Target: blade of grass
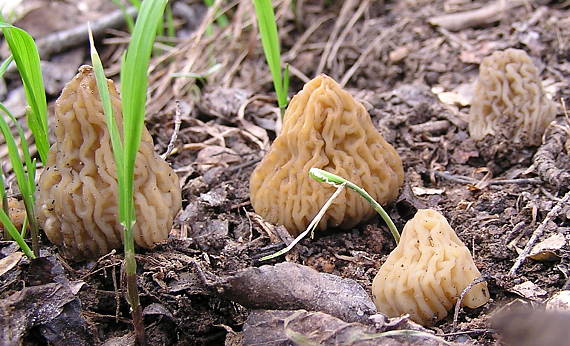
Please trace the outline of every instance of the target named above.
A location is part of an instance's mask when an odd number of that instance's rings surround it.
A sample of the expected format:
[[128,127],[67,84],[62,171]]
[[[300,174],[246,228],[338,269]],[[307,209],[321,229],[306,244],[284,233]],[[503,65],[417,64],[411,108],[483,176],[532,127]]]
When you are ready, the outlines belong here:
[[11,54],[0,66],[0,78],[3,77],[3,76],[11,64],[14,60],[13,56]]
[[400,235],[396,227],[388,215],[380,204],[362,188],[347,180],[332,173],[316,168],[311,168],[308,175],[316,181],[327,183],[336,186],[340,184],[346,184],[347,187],[357,192],[366,200],[370,203],[373,208],[382,218],[388,226],[395,240],[396,244],[398,244],[400,239]]
[[174,19],[172,9],[170,3],[166,8],[166,20],[167,36],[172,38],[176,36],[176,32],[174,23]]
[[[4,173],[3,168],[1,163],[0,166],[0,199],[2,203],[2,209],[6,215],[9,215],[9,209],[7,195],[6,188],[4,180]],[[3,228],[4,230],[4,240],[11,240],[12,238],[11,239],[9,232],[5,229],[7,228]]]
[[3,32],[17,66],[20,75],[25,89],[26,99],[31,108],[31,112],[28,115],[28,125],[34,136],[37,149],[42,161],[45,165],[47,161],[47,155],[49,148],[48,137],[47,114],[47,104],[38,51],[33,38],[26,31],[3,22],[0,22],[0,27]]
[[136,278],[136,264],[133,234],[133,227],[136,219],[133,196],[134,182],[134,170],[136,157],[140,144],[145,115],[146,94],[148,83],[147,73],[154,41],[159,23],[163,15],[168,0],[142,1],[129,45],[122,59],[121,76],[121,88],[123,123],[123,140],[120,139],[116,122],[114,118],[106,80],[101,62],[94,46],[92,36],[90,38],[93,64],[108,126],[112,140],[114,154],[117,174],[119,193],[119,219],[124,229],[124,244],[125,260],[124,265],[127,284],[127,293],[126,297],[131,307],[136,340],[137,344],[146,344],[144,329]]
[[125,177],[128,182],[126,193],[128,204],[124,206],[125,226],[130,229],[134,220],[134,210],[132,202],[133,186],[133,177],[135,158],[140,144],[142,129],[144,125],[146,97],[148,82],[147,72],[148,68],[157,26],[162,17],[167,1],[163,0],[143,1],[140,13],[137,19],[131,41],[125,55],[121,71],[121,91],[123,110],[124,155]]
[[124,150],[124,184],[120,187],[123,197],[121,218],[125,231],[124,235],[125,267],[127,282],[127,298],[133,311],[133,321],[138,342],[145,344],[144,328],[138,292],[136,277],[136,264],[133,233],[133,227],[135,220],[135,216],[133,196],[135,159],[139,148],[142,130],[144,124],[148,79],[147,73],[158,24],[162,17],[168,0],[143,1],[135,26],[131,40],[122,61],[121,76],[121,87],[123,118]]
[[277,95],[278,104],[281,111],[281,115],[283,116],[287,103],[287,95],[288,91],[284,87],[289,85],[287,68],[284,74],[281,69],[281,61],[280,44],[274,12],[272,4],[270,0],[253,0],[263,48],[268,65],[273,78],[274,87]]
[[33,253],[16,228],[13,224],[8,216],[3,209],[0,209],[0,221],[3,225],[4,228],[16,242],[28,258],[32,259],[36,258],[35,254]]
[[112,0],[113,3],[118,7],[122,14],[124,18],[128,28],[129,32],[132,32],[134,27],[134,21],[132,16],[128,14],[126,6],[125,6],[121,0]]
[[94,44],[93,34],[90,27],[88,28],[89,34],[89,38],[91,53],[91,58],[98,88],[105,116],[106,122],[110,135],[114,158],[116,163],[116,169],[118,177],[122,175],[123,167],[123,146],[122,142],[115,117],[113,113],[112,104],[108,87],[107,80],[102,63]]
[[[14,172],[16,176],[17,183],[23,198],[28,218],[31,222],[32,234],[32,247],[35,256],[39,256],[38,227],[35,219],[34,204],[35,180],[31,175],[35,174],[35,168],[31,167],[32,163],[28,152],[28,156],[24,158],[27,168],[27,175],[22,161],[18,147],[8,124],[3,117],[0,117],[0,131],[3,135],[8,149],[8,155]],[[21,127],[17,124],[21,143],[25,149],[27,148]],[[6,107],[0,103],[0,109],[14,121],[15,119]],[[24,157],[26,152],[24,149]]]

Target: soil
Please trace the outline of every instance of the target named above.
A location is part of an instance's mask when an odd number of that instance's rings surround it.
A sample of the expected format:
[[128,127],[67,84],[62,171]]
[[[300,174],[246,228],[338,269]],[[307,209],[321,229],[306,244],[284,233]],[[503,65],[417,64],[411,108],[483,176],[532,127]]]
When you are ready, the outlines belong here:
[[[527,51],[539,69],[547,93],[559,106],[559,125],[568,127],[560,102],[570,98],[570,4],[566,1],[525,1],[508,9],[505,15],[495,21],[453,31],[429,24],[430,19],[441,14],[468,11],[488,5],[493,1],[442,0],[440,1],[295,1],[278,1],[276,6],[284,59],[291,67],[291,96],[301,89],[307,78],[324,72],[341,83],[367,108],[376,127],[401,155],[407,179],[398,202],[385,206],[400,231],[419,207],[439,210],[472,252],[476,264],[488,283],[491,300],[479,309],[461,309],[455,322],[453,312],[430,329],[450,342],[473,344],[525,344],[495,325],[494,316],[514,305],[541,307],[550,296],[569,287],[570,206],[567,201],[557,208],[569,187],[548,180],[543,169],[531,164],[538,147],[527,147],[499,160],[484,156],[484,146],[471,140],[468,132],[469,100],[482,58],[499,49],[516,48]],[[244,324],[253,309],[228,298],[217,288],[225,279],[248,268],[288,261],[358,282],[369,294],[372,280],[395,244],[385,223],[378,217],[347,231],[329,229],[299,243],[291,253],[263,263],[259,259],[278,250],[291,240],[279,225],[270,225],[254,212],[249,200],[249,177],[279,131],[280,124],[271,81],[252,22],[250,2],[225,3],[230,24],[222,28],[217,22],[199,25],[177,6],[173,6],[179,34],[172,46],[153,60],[147,126],[155,141],[156,152],[164,153],[173,134],[176,112],[181,121],[174,148],[167,160],[181,177],[183,205],[167,243],[137,253],[138,279],[147,337],[150,345],[238,344],[243,341]],[[60,265],[67,281],[79,286],[80,311],[94,344],[127,344],[132,342],[132,324],[121,278],[122,251],[118,250],[95,261],[75,263],[58,255],[58,250],[43,236],[40,247]],[[566,238],[546,261],[526,259],[514,273],[508,273],[537,229],[543,233],[533,242],[539,243],[556,234]],[[1,276],[0,296],[4,299],[33,284],[26,275],[34,265],[22,257],[18,265]],[[120,53],[125,50],[124,32],[112,31],[100,45],[110,75],[116,74]],[[552,165],[568,173],[568,145],[555,146]],[[26,331],[25,344],[43,344],[48,340],[36,326]],[[217,64],[221,67],[203,78],[172,78],[170,73],[204,73]],[[210,17],[200,2],[178,2],[198,13],[198,19]],[[17,250],[9,242],[1,242],[2,257]],[[17,77],[8,78],[8,98],[18,87]],[[65,52],[51,61],[72,53],[86,58],[84,48],[75,48],[81,53]],[[531,289],[521,290],[518,284],[532,283]],[[568,139],[564,130],[558,134],[563,144]],[[564,345],[564,339],[555,338],[555,344]]]

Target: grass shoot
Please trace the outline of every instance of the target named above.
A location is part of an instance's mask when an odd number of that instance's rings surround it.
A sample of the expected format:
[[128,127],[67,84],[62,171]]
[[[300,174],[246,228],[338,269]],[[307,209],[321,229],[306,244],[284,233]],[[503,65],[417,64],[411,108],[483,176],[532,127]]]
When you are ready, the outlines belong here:
[[316,168],[311,168],[309,172],[310,177],[319,182],[327,183],[336,186],[342,184],[346,184],[346,186],[361,195],[364,199],[370,203],[373,208],[382,218],[386,223],[395,240],[396,244],[398,244],[400,239],[400,235],[396,227],[386,212],[380,204],[362,188],[351,182],[341,177],[329,172]]
[[[0,65],[0,78],[14,60],[24,86],[27,103],[30,107],[27,112],[27,120],[28,126],[32,132],[39,155],[43,163],[47,163],[47,155],[49,148],[47,122],[47,104],[38,51],[33,39],[26,31],[0,21],[0,27],[3,32],[11,52],[12,56]],[[17,120],[5,106],[0,103],[0,110],[16,127],[19,140],[19,147],[5,116],[0,117],[0,129],[8,147],[8,154],[11,165],[16,177],[17,183],[25,205],[27,220],[24,224],[21,232],[17,231],[5,209],[0,212],[0,218],[5,230],[18,244],[29,258],[39,257],[39,228],[35,214],[36,168],[36,160],[32,158],[24,132]],[[33,254],[24,240],[27,223],[30,223],[32,244]],[[6,202],[5,187],[3,181],[1,185],[3,201]]]
[[281,61],[280,44],[275,16],[271,0],[253,0],[263,48],[266,59],[273,79],[274,87],[276,92],[278,104],[281,111],[282,118],[288,103],[289,73],[288,66],[283,71],[281,68]]
[[148,81],[147,71],[158,26],[167,4],[167,0],[143,1],[133,29],[131,40],[122,61],[121,70],[121,95],[123,122],[122,139],[113,113],[108,88],[101,61],[95,48],[92,35],[90,35],[91,55],[93,65],[111,139],[116,167],[119,192],[119,218],[124,230],[124,244],[125,260],[124,265],[127,284],[127,300],[131,306],[136,339],[139,344],[145,344],[144,329],[136,279],[136,265],[133,229],[136,219],[133,196],[135,159],[140,145],[142,128],[144,123]]
[[341,177],[326,171],[316,168],[311,168],[308,175],[315,180],[332,185],[337,188],[337,189],[324,205],[313,219],[305,231],[298,236],[285,248],[273,254],[262,257],[260,261],[268,260],[284,254],[288,252],[301,240],[309,233],[311,233],[311,239],[318,224],[334,200],[345,187],[352,189],[358,193],[369,202],[375,211],[377,211],[388,226],[397,245],[400,239],[400,235],[396,227],[388,215],[379,203],[362,188],[355,184]]

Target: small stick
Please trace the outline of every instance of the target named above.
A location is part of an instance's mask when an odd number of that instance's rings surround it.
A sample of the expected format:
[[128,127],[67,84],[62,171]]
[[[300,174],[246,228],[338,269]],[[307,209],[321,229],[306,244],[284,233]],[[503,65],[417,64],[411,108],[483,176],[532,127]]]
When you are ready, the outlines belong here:
[[[88,24],[86,23],[69,29],[53,33],[37,40],[38,51],[42,59],[48,58],[52,55],[76,46],[83,44],[88,36]],[[118,28],[125,24],[125,18],[122,10],[117,10],[91,23],[92,32],[95,38],[102,36],[107,28]],[[126,14],[130,16],[137,16],[137,8],[131,7],[126,10]]]
[[161,159],[166,159],[172,152],[174,148],[174,145],[177,139],[180,128],[181,122],[181,109],[180,102],[176,101],[175,119],[174,124],[174,129],[170,140],[165,153],[161,155]]
[[439,26],[451,31],[459,31],[466,28],[490,24],[502,19],[506,13],[506,11],[524,4],[524,1],[520,0],[514,0],[508,1],[502,0],[498,0],[493,3],[475,10],[474,10],[442,15],[430,18],[428,21],[431,25]]
[[516,272],[526,259],[537,240],[542,235],[547,224],[550,220],[557,216],[563,205],[567,203],[570,199],[570,190],[565,195],[548,213],[543,221],[536,229],[533,233],[530,239],[510,270],[508,274],[510,276],[514,276]]
[[322,218],[332,203],[338,196],[343,190],[347,183],[343,183],[336,186],[337,189],[331,196],[313,219],[305,231],[295,238],[288,246],[281,250],[273,254],[262,257],[259,261],[265,261],[279,256],[288,252],[300,241],[310,232],[311,234],[311,238],[313,237],[315,229]]
[[459,313],[460,312],[461,304],[466,294],[476,285],[482,282],[487,281],[488,277],[485,275],[483,275],[473,280],[461,293],[459,298],[456,303],[455,308],[453,322],[453,330],[456,330],[457,326],[457,322]]
[[[450,174],[449,172],[435,171],[433,172],[437,177],[442,178],[449,181],[464,184],[475,184],[479,181],[476,179],[464,176]],[[532,184],[541,183],[541,179],[537,178],[523,178],[519,179],[508,179],[492,180],[486,183],[489,185],[516,184]]]

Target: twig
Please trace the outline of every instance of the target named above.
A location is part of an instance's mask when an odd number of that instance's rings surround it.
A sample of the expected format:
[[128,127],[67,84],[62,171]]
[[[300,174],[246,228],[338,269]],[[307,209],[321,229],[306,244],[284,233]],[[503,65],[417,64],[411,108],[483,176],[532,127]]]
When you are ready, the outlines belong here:
[[[83,44],[88,36],[88,25],[85,23],[69,29],[53,33],[36,41],[38,49],[41,59],[45,59],[53,55],[73,47]],[[110,13],[91,23],[91,27],[94,37],[97,38],[103,35],[106,29],[113,28],[119,28],[125,24],[125,18],[123,13],[120,9]],[[138,10],[134,7],[130,7],[125,12],[130,16],[136,16]]]
[[466,294],[476,285],[480,283],[488,280],[488,276],[484,275],[481,276],[473,280],[461,293],[459,298],[456,303],[455,308],[453,322],[453,330],[456,330],[459,312],[460,312],[461,304]]
[[440,334],[436,334],[436,336],[443,337],[457,336],[461,335],[470,334],[476,334],[491,333],[495,333],[495,329],[475,329],[471,330],[461,331],[456,332]]
[[439,26],[448,30],[455,31],[459,31],[466,28],[490,24],[502,19],[506,11],[524,4],[524,0],[511,0],[507,1],[503,0],[498,0],[493,3],[475,10],[461,12],[437,16],[429,19],[428,22],[432,25]]
[[172,152],[174,148],[174,145],[177,139],[180,128],[181,122],[181,109],[180,102],[176,101],[175,119],[174,124],[175,124],[173,132],[165,153],[161,155],[161,159],[166,159]]
[[557,216],[563,205],[567,203],[570,199],[570,190],[565,195],[548,213],[545,218],[542,222],[536,229],[533,233],[530,239],[510,270],[508,274],[510,276],[514,276],[516,272],[523,263],[529,254],[534,245],[538,239],[543,233],[547,225],[550,220]]
[[[478,180],[470,177],[458,175],[454,175],[446,171],[434,171],[434,173],[437,177],[453,182],[464,184],[474,184],[478,183]],[[542,182],[539,178],[522,178],[520,179],[502,179],[492,180],[487,182],[488,185],[517,184],[537,184]]]

